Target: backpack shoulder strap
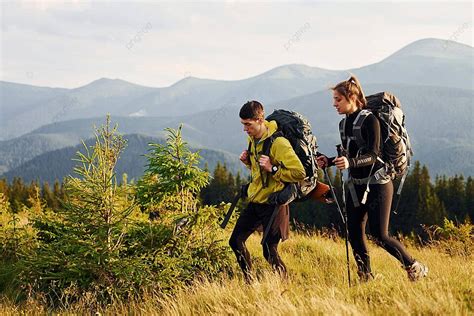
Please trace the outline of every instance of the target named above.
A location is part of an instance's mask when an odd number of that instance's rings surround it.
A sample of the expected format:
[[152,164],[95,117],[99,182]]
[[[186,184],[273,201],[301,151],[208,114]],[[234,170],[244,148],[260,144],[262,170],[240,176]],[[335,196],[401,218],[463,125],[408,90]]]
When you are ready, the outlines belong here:
[[280,137],[284,137],[283,133],[280,131],[274,132],[271,136],[264,140],[264,141],[261,154],[268,156],[270,155],[270,150],[272,145],[276,138]]
[[[282,132],[278,131],[274,133],[271,136],[264,140],[262,151],[258,154],[264,154],[262,155],[270,156],[270,150],[272,145],[276,138],[284,136]],[[260,168],[262,183],[264,188],[268,186],[268,181],[269,173],[267,173],[263,174],[261,168]]]
[[250,156],[251,156],[252,148],[251,143],[252,145],[251,141],[248,142],[248,146],[247,153],[248,151],[250,165],[251,165],[251,161]]
[[339,123],[339,130],[342,142],[344,143],[342,144],[346,144],[347,140],[347,137],[345,132],[346,118],[344,117]]
[[362,148],[366,146],[366,142],[363,137],[361,129],[364,122],[367,117],[372,114],[372,112],[364,109],[360,111],[353,123],[353,135],[356,142],[359,148]]

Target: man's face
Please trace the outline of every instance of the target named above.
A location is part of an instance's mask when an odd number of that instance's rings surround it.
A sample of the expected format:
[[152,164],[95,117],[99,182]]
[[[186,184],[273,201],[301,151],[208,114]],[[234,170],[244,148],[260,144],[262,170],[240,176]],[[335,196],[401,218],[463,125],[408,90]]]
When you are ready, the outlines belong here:
[[249,136],[253,137],[257,137],[260,135],[262,123],[264,121],[261,119],[241,119],[241,122],[244,127],[244,132],[246,132]]

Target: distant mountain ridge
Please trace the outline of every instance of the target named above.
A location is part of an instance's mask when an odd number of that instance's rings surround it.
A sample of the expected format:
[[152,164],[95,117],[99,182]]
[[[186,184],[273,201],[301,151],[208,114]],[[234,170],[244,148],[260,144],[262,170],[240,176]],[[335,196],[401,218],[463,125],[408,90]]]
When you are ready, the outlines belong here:
[[402,48],[386,58],[382,62],[396,58],[402,58],[417,56],[440,58],[444,58],[460,60],[464,62],[472,62],[473,55],[471,46],[450,40],[442,40],[434,38],[426,38],[414,42]]
[[[474,90],[437,87],[398,85],[365,85],[366,94],[389,90],[400,98],[407,120],[407,125],[415,151],[415,158],[428,165],[433,174],[449,174],[460,173],[474,175],[474,165],[470,157],[474,143],[472,101],[474,97]],[[177,117],[112,117],[112,122],[118,124],[120,133],[127,134],[138,133],[152,137],[164,137],[164,128],[169,127],[176,128],[183,122],[183,137],[196,148],[208,148],[212,150],[222,150],[237,155],[246,147],[246,138],[238,118],[240,106],[208,111],[192,115]],[[5,171],[15,168],[24,162],[42,153],[63,147],[76,145],[80,139],[91,138],[94,125],[99,125],[104,121],[104,117],[90,119],[81,119],[56,123],[44,126],[28,134],[12,140],[0,142],[0,166]],[[334,153],[334,146],[340,142],[337,128],[337,124],[341,117],[337,115],[332,105],[331,95],[329,91],[322,91],[299,97],[266,105],[267,114],[277,107],[297,111],[308,117],[313,127],[313,131],[317,137],[321,152]],[[14,159],[21,156],[21,161]]]
[[301,96],[324,89],[344,78],[351,72],[356,73],[364,84],[386,83],[391,84],[409,84],[452,87],[467,89],[473,89],[472,81],[474,49],[469,46],[451,41],[435,39],[424,39],[409,44],[380,62],[363,67],[344,71],[336,71],[296,64],[277,67],[254,77],[230,81],[192,78],[185,78],[168,87],[158,88],[140,86],[123,80],[101,78],[77,89],[42,88],[0,81],[1,101],[1,121],[0,140],[10,139],[22,135],[43,125],[66,120],[97,117],[103,116],[107,113],[118,116],[181,116],[216,109],[240,105],[244,100],[257,99],[266,104]]
[[[53,183],[57,179],[61,181],[64,177],[71,175],[76,176],[73,171],[78,162],[73,160],[76,156],[77,152],[85,152],[84,146],[82,144],[72,147],[67,147],[51,151],[41,154],[9,171],[1,176],[11,182],[14,177],[20,177],[26,182],[34,181],[38,180]],[[143,175],[147,162],[145,155],[149,153],[149,143],[163,143],[164,139],[135,134],[123,135],[127,141],[127,145],[124,151],[120,156],[116,168],[116,175],[120,178],[122,174],[126,173],[129,180],[137,180]],[[204,169],[207,166],[212,173],[218,162],[226,164],[227,168],[235,173],[240,172],[244,177],[247,172],[238,161],[238,157],[232,154],[214,150],[190,148],[194,151],[199,150],[201,158],[199,166]],[[85,141],[87,146],[93,145],[96,139],[89,139]]]
[[141,86],[123,80],[102,78],[76,89],[48,88],[0,82],[0,174],[15,170],[41,155],[70,146],[75,146],[83,139],[91,138],[94,124],[102,124],[106,113],[111,113],[114,122],[118,123],[120,132],[124,134],[139,134],[154,138],[161,138],[165,127],[175,128],[183,122],[183,136],[193,147],[226,152],[236,156],[246,147],[245,138],[238,117],[239,108],[246,100],[257,99],[265,105],[267,115],[275,108],[284,108],[300,112],[309,118],[315,131],[321,151],[330,153],[334,151],[334,145],[338,143],[337,124],[340,118],[333,109],[329,86],[348,77],[349,72],[356,74],[360,79],[367,94],[382,91],[392,91],[400,98],[407,116],[407,123],[415,150],[415,158],[428,165],[433,174],[474,174],[473,100],[474,48],[451,41],[432,39],[424,39],[409,44],[378,63],[346,71],[336,71],[296,64],[277,67],[256,76],[240,80],[228,81],[187,77],[169,87],[159,88]]

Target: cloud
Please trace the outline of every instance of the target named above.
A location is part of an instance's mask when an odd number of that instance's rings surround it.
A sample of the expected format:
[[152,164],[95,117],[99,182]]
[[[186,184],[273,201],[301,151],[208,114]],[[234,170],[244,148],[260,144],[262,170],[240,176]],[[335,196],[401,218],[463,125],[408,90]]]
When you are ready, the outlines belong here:
[[[449,38],[465,21],[472,21],[471,3],[429,3],[429,11],[426,3],[326,2],[245,2],[229,1],[225,3],[209,2],[117,2],[107,1],[91,2],[25,1],[2,3],[2,80],[42,85],[76,87],[102,77],[118,78],[150,86],[168,86],[188,75],[198,77],[233,80],[252,76],[283,64],[297,63],[332,69],[348,69],[380,61],[403,46],[424,37]],[[457,41],[472,45],[472,23],[470,28],[457,36]],[[298,33],[298,40],[292,41],[291,49],[285,49],[285,45],[295,38]],[[145,33],[144,29],[147,25],[152,25]],[[304,25],[311,26],[300,32]]]

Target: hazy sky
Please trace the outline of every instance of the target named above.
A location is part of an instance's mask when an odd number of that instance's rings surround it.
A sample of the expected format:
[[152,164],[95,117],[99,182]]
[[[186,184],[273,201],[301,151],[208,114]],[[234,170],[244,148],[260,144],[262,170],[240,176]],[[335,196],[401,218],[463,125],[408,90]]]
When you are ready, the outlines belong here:
[[232,1],[212,2],[163,2],[99,1],[90,2],[80,1],[1,1],[1,80],[44,86],[75,88],[102,77],[118,78],[139,84],[156,87],[168,86],[187,76],[231,80],[247,78],[284,64],[302,64],[329,69],[347,69],[378,62],[402,47],[416,40],[429,37],[454,40],[472,46],[472,2],[359,2],[288,2],[275,1],[251,2]]

